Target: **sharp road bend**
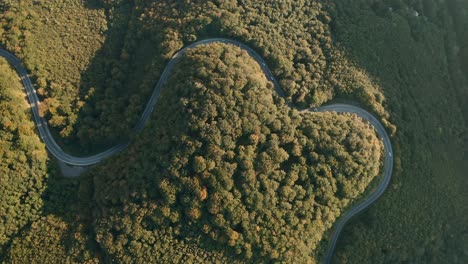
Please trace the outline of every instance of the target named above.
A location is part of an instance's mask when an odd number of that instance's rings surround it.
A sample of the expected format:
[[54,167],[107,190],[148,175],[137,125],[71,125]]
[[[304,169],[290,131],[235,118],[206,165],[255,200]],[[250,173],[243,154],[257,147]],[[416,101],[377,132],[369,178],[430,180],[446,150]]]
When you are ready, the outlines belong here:
[[[393,165],[393,152],[390,139],[383,125],[371,114],[365,110],[359,107],[345,104],[333,104],[316,108],[300,109],[290,103],[289,106],[303,113],[310,112],[328,112],[351,113],[355,114],[366,120],[373,125],[378,135],[383,141],[385,155],[382,178],[376,190],[363,201],[338,219],[332,230],[327,253],[323,263],[330,263],[339,236],[343,228],[349,219],[362,211],[377,200],[384,192],[389,184],[392,175]],[[100,153],[89,157],[75,157],[65,153],[55,141],[50,131],[46,120],[39,115],[39,107],[40,102],[38,97],[26,70],[19,59],[10,53],[0,49],[0,56],[5,58],[16,70],[21,80],[28,98],[39,135],[42,140],[51,154],[59,160],[67,164],[77,166],[87,166],[98,163],[103,160],[126,148],[131,143],[129,142],[119,144]],[[211,43],[223,43],[237,46],[246,51],[258,62],[267,78],[270,81],[274,84],[275,90],[280,97],[286,98],[285,94],[281,87],[261,56],[251,48],[240,42],[233,40],[222,38],[212,38],[199,41],[185,47],[179,51],[170,59],[161,75],[145,108],[133,131],[137,133],[142,130],[160,96],[161,90],[165,84],[171,71],[177,60],[185,54],[187,50],[199,46]]]

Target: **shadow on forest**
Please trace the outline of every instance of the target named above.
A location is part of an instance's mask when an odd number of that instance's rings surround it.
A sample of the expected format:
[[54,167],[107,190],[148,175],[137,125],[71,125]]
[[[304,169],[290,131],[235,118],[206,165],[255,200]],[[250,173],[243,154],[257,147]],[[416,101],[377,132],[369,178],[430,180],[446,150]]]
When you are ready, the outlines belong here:
[[[58,142],[65,152],[78,156],[86,156],[98,153],[132,137],[132,130],[143,110],[160,74],[165,66],[161,43],[165,37],[164,32],[154,32],[147,31],[135,33],[129,22],[132,17],[133,3],[128,2],[112,12],[106,11],[108,22],[108,27],[104,43],[91,60],[89,66],[81,73],[81,85],[79,89],[79,99],[84,103],[78,114],[72,135],[80,135],[61,140]],[[62,237],[63,244],[70,249],[74,240],[75,232],[83,232],[88,234],[86,243],[93,249],[99,250],[98,244],[95,240],[93,225],[93,211],[96,207],[94,193],[94,177],[96,172],[102,164],[93,166],[78,178],[67,178],[62,176],[58,162],[51,156],[48,165],[48,172],[49,176],[45,185],[46,189],[43,195],[43,214],[57,216],[69,226],[69,232]],[[95,9],[103,8],[98,0],[86,0],[85,4],[86,8]],[[55,136],[56,141],[61,137]],[[130,41],[133,37],[137,41]]]
[[[81,85],[79,89],[79,96],[84,104],[79,113],[72,134],[89,133],[80,135],[81,137],[69,138],[58,142],[65,152],[78,156],[85,156],[98,153],[122,141],[126,141],[132,136],[131,132],[146,104],[151,92],[165,66],[161,43],[165,33],[150,35],[146,32],[138,36],[137,42],[132,48],[134,52],[126,55],[123,53],[130,52],[125,40],[133,36],[128,36],[132,7],[130,3],[114,11],[110,22],[108,13],[108,28],[104,42],[88,66],[81,75]],[[94,186],[94,177],[99,165],[94,166],[77,178],[67,178],[62,176],[58,163],[52,156],[47,165],[49,176],[45,185],[46,189],[43,195],[43,214],[57,216],[69,226],[69,232],[61,238],[63,244],[70,250],[73,245],[74,238],[76,232],[86,233],[86,243],[90,248],[99,252],[100,248],[95,238],[93,210],[96,208]],[[102,8],[97,0],[87,0],[85,6],[93,9]],[[96,137],[89,130],[100,130],[106,133]],[[87,129],[83,130],[84,125]]]
[[[457,156],[445,147],[455,141],[447,139],[447,135],[438,131],[441,127],[451,129],[461,123],[459,119],[465,112],[465,120],[468,109],[461,106],[466,105],[466,97],[460,87],[466,87],[462,77],[455,65],[466,63],[451,52],[453,41],[461,43],[462,39],[451,39],[439,33],[449,30],[446,16],[432,14],[431,3],[420,7],[399,7],[388,4],[376,4],[370,8],[356,3],[337,1],[338,22],[332,26],[334,39],[338,46],[344,48],[347,56],[370,76],[376,78],[386,97],[387,110],[391,112],[392,122],[397,125],[399,130],[393,139],[395,154],[395,169],[391,184],[387,192],[397,193],[398,199],[391,195],[384,195],[378,203],[387,205],[378,208],[374,206],[349,222],[343,230],[342,238],[337,245],[336,252],[346,254],[367,250],[366,234],[357,234],[363,230],[379,231],[379,235],[385,234],[387,228],[392,225],[392,217],[403,208],[408,215],[428,215],[432,213],[429,204],[437,204],[436,200],[403,204],[412,199],[411,193],[420,196],[435,197],[427,193],[430,189],[434,194],[441,189],[431,189],[421,184],[433,180],[447,184],[454,184],[453,189],[461,183],[449,183],[445,175],[437,175],[437,163],[448,156]],[[433,226],[433,220],[422,218],[399,229],[392,241],[375,241],[375,245],[385,244],[390,246],[381,249],[382,256],[391,255],[391,246],[403,239],[402,230],[408,232],[408,227],[424,226],[421,221],[426,221],[426,227]],[[446,1],[449,13],[457,11],[451,5],[456,1]],[[417,230],[411,230],[410,237],[425,237]],[[406,193],[400,190],[402,185],[407,186]],[[453,19],[456,15],[448,14],[449,19]],[[418,9],[418,15],[412,8]],[[451,135],[454,139],[460,135]],[[334,258],[338,262],[344,259]],[[429,234],[428,227],[424,233]],[[377,211],[385,208],[385,212]],[[409,248],[407,253],[415,249]],[[356,261],[349,257],[348,261]]]
[[[80,90],[79,95],[84,104],[80,111],[72,134],[81,136],[65,141],[66,145],[62,145],[64,150],[73,153],[79,153],[83,156],[99,152],[121,141],[127,140],[131,135],[131,129],[138,119],[147,102],[149,96],[164,66],[160,43],[165,36],[159,35],[145,35],[139,36],[139,42],[132,47],[127,46],[126,39],[134,36],[128,36],[131,16],[131,4],[127,4],[118,10],[114,10],[106,35],[105,42],[90,63],[89,67],[82,73]],[[86,226],[85,232],[89,234],[88,243],[94,248],[98,248],[93,229],[93,208],[97,205],[93,203],[94,198],[93,169],[76,179],[63,178],[54,159],[47,164],[50,175],[46,184],[47,188],[44,195],[44,206],[43,210],[45,215],[54,214],[70,225],[70,232],[62,238],[65,245],[71,245],[70,241],[74,239],[74,231],[79,230],[82,223]],[[96,0],[89,0],[85,2],[87,8],[97,9],[101,7]],[[161,65],[155,73],[153,65],[155,61]],[[129,110],[129,106],[136,108]]]
[[[126,101],[128,93],[134,89],[127,90],[121,89],[117,90],[114,88],[120,81],[114,73],[121,71],[120,68],[125,63],[120,60],[120,56],[122,51],[130,17],[131,5],[127,4],[118,10],[113,11],[112,20],[106,10],[108,27],[106,32],[102,32],[106,35],[104,43],[91,60],[87,68],[82,72],[78,96],[83,105],[78,114],[71,137],[63,140],[60,144],[64,151],[76,156],[87,156],[98,153],[116,144],[126,138],[127,129],[124,130],[115,128],[108,120],[103,120],[102,116],[110,111],[114,111],[117,116],[113,116],[118,122],[123,123],[121,114],[125,112]],[[89,0],[85,2],[86,8],[95,9],[103,8],[97,0]],[[93,140],[98,135],[99,131],[113,131],[110,138],[100,137],[100,140]]]
[[99,9],[103,8],[101,2],[100,4],[100,0],[86,0],[84,1],[83,2],[84,6],[89,9]]
[[[62,146],[67,151],[79,152],[83,155],[96,153],[130,137],[132,127],[137,121],[157,80],[164,65],[161,51],[162,35],[148,35],[148,32],[143,32],[132,46],[125,41],[136,36],[128,35],[131,31],[129,22],[132,10],[131,4],[127,4],[112,13],[112,19],[109,23],[105,41],[81,77],[80,97],[84,105],[79,113],[73,134],[80,135],[81,140],[77,137],[67,142],[68,146]],[[46,184],[47,188],[44,194],[44,206],[43,210],[45,215],[54,214],[71,226],[71,230],[63,239],[65,245],[69,245],[75,231],[80,229],[79,225],[83,224],[88,228],[83,231],[89,234],[88,242],[92,247],[97,248],[92,229],[94,219],[92,210],[96,206],[93,202],[94,198],[93,169],[76,179],[65,178],[61,176],[60,169],[53,158],[48,165],[49,177]],[[378,50],[376,57],[371,51],[377,51],[377,46],[362,53],[345,54],[356,59],[357,65],[368,72],[373,76],[378,76],[380,62],[375,59],[386,58],[382,54],[391,57],[399,54],[392,54],[393,50]],[[426,88],[422,85],[413,87],[413,91],[407,91],[401,95],[402,91],[391,87],[399,87],[397,83],[393,83],[391,78],[380,78],[379,83],[383,88],[389,100],[396,100],[401,97],[413,98],[412,92],[424,94]],[[375,223],[372,213],[366,213],[362,217],[366,226],[372,227]],[[396,110],[403,115],[409,115],[419,119],[419,113],[409,112],[414,110],[403,108],[391,109]],[[89,0],[84,2],[87,8],[95,9],[102,8],[97,0]],[[335,42],[351,50],[358,50],[354,46],[335,38]],[[391,101],[392,107],[398,103]],[[407,69],[408,74],[414,69]],[[428,106],[432,103],[429,98]],[[153,66],[157,64],[162,66]],[[99,140],[90,140],[95,138]]]
[[[72,250],[84,250],[89,252],[93,255],[100,256],[100,248],[95,238],[93,226],[93,209],[95,206],[93,202],[94,189],[93,178],[91,174],[86,173],[77,178],[69,178],[63,177],[57,162],[55,159],[50,159],[47,165],[48,176],[46,184],[47,187],[42,196],[44,204],[42,210],[44,216],[52,215],[58,218],[67,225],[66,232],[58,238],[64,246],[66,252],[72,252]],[[78,256],[70,255],[71,259]],[[76,248],[78,244],[80,248]]]
[[[84,104],[78,115],[73,134],[83,133],[81,126],[86,125],[88,130],[99,129],[112,135],[108,138],[96,141],[86,140],[94,135],[82,135],[82,141],[77,137],[63,140],[59,142],[63,150],[71,154],[85,156],[97,153],[127,139],[132,128],[144,107],[148,96],[151,90],[146,88],[140,101],[133,104],[140,104],[140,108],[133,112],[137,113],[131,118],[123,117],[132,95],[141,93],[139,90],[144,80],[145,68],[151,62],[150,58],[160,49],[159,45],[149,45],[157,42],[158,38],[150,38],[151,43],[143,41],[144,52],[137,52],[138,57],[130,60],[125,60],[122,55],[131,15],[132,5],[129,3],[113,11],[111,22],[108,15],[108,29],[104,43],[81,76],[81,85],[79,89],[79,96]],[[98,249],[93,230],[93,209],[96,205],[92,203],[94,194],[93,174],[93,168],[77,178],[67,178],[63,177],[56,160],[51,156],[47,166],[49,176],[45,185],[46,189],[43,195],[43,214],[56,216],[63,220],[69,227],[69,232],[62,237],[63,244],[71,249],[75,232],[83,232],[88,234],[86,243],[93,249]],[[86,0],[85,4],[86,8],[95,9],[103,8],[98,0]],[[113,111],[113,121],[99,115],[107,114],[106,107]],[[127,76],[118,74],[129,68],[138,73]],[[151,56],[145,56],[145,52],[150,52]],[[155,81],[150,79],[151,88]]]
[[[162,46],[166,37],[165,28],[160,28],[156,30],[135,28],[139,26],[133,17],[139,14],[132,13],[134,3],[128,1],[112,11],[107,10],[108,29],[105,33],[106,37],[102,47],[98,50],[88,66],[81,75],[81,84],[79,88],[79,97],[83,105],[78,114],[71,137],[62,141],[60,145],[66,152],[78,156],[87,156],[101,152],[119,143],[127,141],[133,136],[132,131],[145,107],[156,83],[165,66],[164,50],[168,48]],[[98,0],[89,0],[84,3],[87,8],[102,8]],[[204,37],[211,28],[199,32],[198,37]]]

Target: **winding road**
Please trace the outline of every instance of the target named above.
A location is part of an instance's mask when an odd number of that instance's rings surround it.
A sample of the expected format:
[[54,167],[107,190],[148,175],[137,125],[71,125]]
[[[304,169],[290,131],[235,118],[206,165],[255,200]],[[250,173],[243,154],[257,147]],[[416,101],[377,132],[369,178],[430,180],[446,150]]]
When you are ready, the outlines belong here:
[[[316,108],[300,109],[290,103],[289,106],[297,110],[302,113],[309,112],[328,112],[351,113],[355,114],[366,120],[374,126],[378,135],[383,141],[385,155],[382,178],[376,190],[363,201],[352,209],[345,215],[340,217],[338,221],[334,226],[330,240],[326,258],[323,261],[330,264],[339,235],[349,219],[362,211],[377,200],[385,191],[391,179],[393,167],[393,152],[390,139],[383,126],[374,116],[365,110],[355,106],[343,104],[334,104]],[[39,115],[39,107],[40,102],[38,97],[26,70],[22,65],[20,60],[9,52],[0,49],[0,56],[5,58],[16,70],[20,78],[26,92],[37,128],[39,135],[52,155],[62,162],[76,166],[88,166],[99,162],[111,156],[127,147],[131,143],[129,142],[119,144],[100,153],[89,157],[75,157],[65,153],[55,141],[48,127],[46,120]],[[229,44],[237,46],[246,51],[258,62],[268,79],[272,82],[277,93],[281,97],[286,98],[284,92],[261,56],[252,49],[244,44],[237,41],[223,38],[212,38],[199,41],[185,47],[175,54],[172,59],[168,62],[143,112],[133,131],[137,133],[141,132],[159,98],[161,91],[169,76],[172,69],[179,58],[183,56],[188,49],[198,46],[216,42]]]

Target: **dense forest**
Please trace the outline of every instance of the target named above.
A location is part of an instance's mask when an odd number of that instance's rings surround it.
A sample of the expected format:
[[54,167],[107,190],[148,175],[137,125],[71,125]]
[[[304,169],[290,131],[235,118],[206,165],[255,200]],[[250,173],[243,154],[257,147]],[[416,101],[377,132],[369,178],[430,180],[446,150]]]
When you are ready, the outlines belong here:
[[[94,153],[128,137],[133,141],[128,150],[92,168],[78,179],[62,178],[55,162],[38,138],[17,76],[4,60],[0,60],[0,262],[14,263],[101,262],[222,262],[226,263],[319,262],[324,252],[332,223],[351,205],[363,197],[375,183],[381,164],[381,145],[370,125],[354,116],[325,113],[300,114],[286,105],[291,102],[301,107],[317,106],[333,100],[359,103],[378,117],[393,136],[396,170],[389,188],[380,201],[346,228],[334,258],[337,263],[393,263],[397,262],[460,263],[467,258],[468,210],[466,203],[467,117],[468,5],[465,0],[433,1],[412,0],[308,1],[219,1],[5,0],[0,3],[0,46],[20,57],[31,74],[41,100],[41,113],[47,120],[61,146],[68,151],[81,155]],[[263,56],[287,95],[285,100],[278,97],[257,64],[244,52],[232,46],[213,44],[192,50],[179,60],[143,133],[133,136],[132,130],[167,60],[183,46],[207,37],[228,37],[244,42]]]
[[0,252],[4,250],[15,234],[29,223],[38,218],[42,205],[41,196],[45,190],[46,166],[47,154],[44,146],[36,135],[33,122],[22,91],[22,87],[15,73],[2,57],[0,63],[0,159],[1,163],[0,170]]
[[[127,153],[104,165],[95,178],[97,210],[97,238],[105,250],[120,259],[130,256],[143,262],[154,262],[165,252],[165,248],[151,248],[151,253],[139,250],[148,246],[148,234],[169,230],[177,234],[191,234],[211,244],[232,247],[232,253],[263,262],[273,259],[289,262],[310,260],[324,232],[349,202],[360,194],[379,171],[380,145],[372,128],[355,117],[332,114],[313,114],[301,115],[287,106],[282,99],[277,98],[271,85],[261,73],[260,66],[239,49],[217,43],[191,50],[176,66],[160,102],[155,109],[154,119],[142,136],[143,140],[131,146]],[[113,173],[116,169],[121,172],[118,177]],[[141,226],[139,232],[135,232],[136,226]],[[132,162],[124,162],[131,156]]]
[[[84,237],[89,240],[85,227],[75,219],[83,218],[73,206],[73,202],[78,196],[78,182],[61,178],[56,168],[50,164],[45,147],[36,134],[35,129],[22,87],[16,73],[2,57],[0,63],[0,162],[0,262],[24,263],[29,261],[45,263],[58,263],[67,258],[76,262],[92,257],[86,252],[93,247],[87,246]],[[73,251],[66,251],[66,244],[75,245]],[[68,235],[73,236],[73,241],[64,244]],[[45,246],[54,250],[44,250]]]
[[[87,2],[88,10],[77,10],[76,5],[63,1],[50,2],[22,1],[18,4],[6,4],[3,19],[7,33],[3,34],[5,46],[11,50],[15,50],[29,68],[36,69],[33,73],[38,80],[37,87],[44,99],[43,114],[65,142],[82,145],[81,151],[96,151],[97,146],[103,147],[128,136],[136,122],[157,79],[168,58],[186,44],[211,36],[225,36],[239,40],[255,48],[265,58],[279,80],[290,101],[302,106],[316,106],[328,101],[334,96],[357,98],[380,116],[386,125],[394,132],[394,127],[387,121],[388,116],[382,105],[384,98],[381,92],[365,74],[351,64],[339,49],[333,48],[330,28],[331,18],[323,4],[308,1],[280,2],[271,4],[251,2],[208,2],[192,3],[180,1],[129,1],[103,1],[103,3]],[[100,5],[105,5],[108,24],[103,23],[103,13],[93,9]],[[57,47],[57,53],[50,57],[49,50],[57,43],[63,43]],[[107,36],[100,49],[96,48],[103,40],[103,34]],[[52,33],[42,36],[43,31]],[[71,68],[63,66],[70,64]]]

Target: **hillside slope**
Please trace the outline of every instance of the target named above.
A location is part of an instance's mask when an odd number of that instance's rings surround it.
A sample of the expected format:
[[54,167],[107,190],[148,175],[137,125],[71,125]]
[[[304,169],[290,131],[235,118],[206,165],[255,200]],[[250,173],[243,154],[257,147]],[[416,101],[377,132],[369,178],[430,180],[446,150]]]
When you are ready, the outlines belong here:
[[154,111],[154,119],[128,151],[109,161],[97,171],[91,172],[95,175],[96,223],[97,239],[104,249],[117,259],[135,258],[141,261],[151,261],[170,256],[166,248],[153,248],[149,251],[138,250],[148,245],[148,239],[170,230],[182,241],[198,240],[207,248],[226,249],[232,254],[241,256],[244,261],[310,261],[316,258],[314,251],[323,234],[347,204],[358,196],[378,173],[381,147],[371,126],[354,116],[328,113],[307,113],[302,115],[288,107],[276,94],[261,72],[259,65],[243,51],[230,45],[210,44],[189,50],[176,67]]

